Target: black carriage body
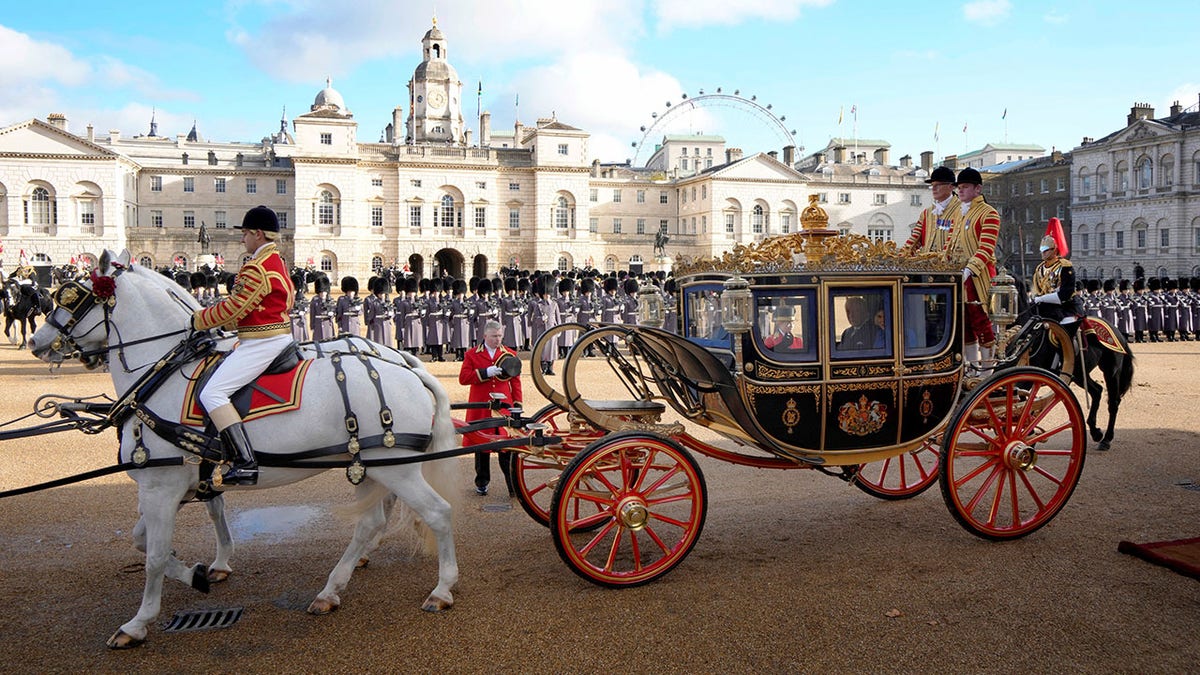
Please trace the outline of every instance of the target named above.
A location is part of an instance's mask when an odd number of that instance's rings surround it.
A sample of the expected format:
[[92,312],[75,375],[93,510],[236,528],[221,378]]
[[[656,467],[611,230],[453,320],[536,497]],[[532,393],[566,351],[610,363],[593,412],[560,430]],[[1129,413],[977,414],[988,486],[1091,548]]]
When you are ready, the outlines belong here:
[[[938,430],[953,411],[962,377],[962,341],[961,280],[957,274],[941,272],[821,272],[746,275],[753,298],[752,329],[736,338],[723,329],[718,306],[728,273],[699,274],[681,279],[679,299],[680,335],[728,371],[724,382],[718,382],[711,362],[697,381],[711,383],[710,391],[693,391],[694,401],[664,392],[681,413],[724,434],[784,456],[802,460],[820,456],[826,464],[863,463],[865,453],[886,457],[918,446]],[[700,353],[692,361],[706,360]]]

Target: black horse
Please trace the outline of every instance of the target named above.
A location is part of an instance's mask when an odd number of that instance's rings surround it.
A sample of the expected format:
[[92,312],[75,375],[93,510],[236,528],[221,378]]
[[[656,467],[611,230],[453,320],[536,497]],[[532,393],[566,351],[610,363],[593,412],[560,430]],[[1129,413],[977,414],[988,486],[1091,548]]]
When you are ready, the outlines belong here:
[[33,284],[20,284],[16,279],[10,278],[3,283],[3,310],[5,325],[4,334],[12,343],[16,344],[16,336],[12,325],[19,322],[21,338],[18,348],[23,349],[26,345],[28,335],[37,329],[36,316],[53,310],[53,301],[48,291]]
[[[1069,346],[1057,344],[1051,339],[1052,333],[1047,324],[1052,321],[1037,315],[1037,305],[1032,305],[1021,330],[1010,345],[1010,354],[1028,349],[1029,364],[1057,372],[1061,370],[1064,362],[1062,357],[1064,348],[1069,348],[1076,352],[1071,377],[1072,382],[1085,389],[1090,400],[1087,422],[1092,440],[1098,442],[1097,451],[1109,450],[1114,434],[1114,427],[1121,400],[1131,387],[1135,368],[1135,359],[1125,337],[1119,330],[1106,324],[1090,325],[1090,319],[1080,319],[1081,325],[1076,329],[1083,335],[1081,352],[1078,338]],[[1102,432],[1096,424],[1102,386],[1090,374],[1098,367],[1104,378],[1103,390],[1107,397],[1108,420],[1106,429]],[[1111,340],[1101,340],[1095,328],[1110,335]]]

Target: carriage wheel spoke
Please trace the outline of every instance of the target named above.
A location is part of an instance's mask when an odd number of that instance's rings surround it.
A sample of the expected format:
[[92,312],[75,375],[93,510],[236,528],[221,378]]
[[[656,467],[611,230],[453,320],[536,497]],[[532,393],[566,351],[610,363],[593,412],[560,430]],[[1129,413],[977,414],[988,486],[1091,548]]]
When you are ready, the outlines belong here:
[[[1041,498],[1036,489],[1029,480],[1028,476],[1022,473],[1020,477],[1026,489],[1036,505],[1039,512],[1045,508],[1045,503]],[[1061,486],[1061,481],[1055,479],[1043,470],[1039,470],[1039,474],[1044,476],[1058,486]]]
[[[594,534],[584,545],[578,548],[579,552],[585,557],[615,528],[619,527],[615,521],[611,521]],[[577,524],[571,524],[574,526]]]
[[[985,468],[991,468],[991,471],[984,480],[982,485],[977,489],[975,494],[967,505],[968,512],[973,512],[990,489],[997,477],[1003,470],[997,461],[993,461],[979,467],[976,471],[972,472],[972,476],[981,474]],[[970,479],[970,475],[957,483],[961,486]]]

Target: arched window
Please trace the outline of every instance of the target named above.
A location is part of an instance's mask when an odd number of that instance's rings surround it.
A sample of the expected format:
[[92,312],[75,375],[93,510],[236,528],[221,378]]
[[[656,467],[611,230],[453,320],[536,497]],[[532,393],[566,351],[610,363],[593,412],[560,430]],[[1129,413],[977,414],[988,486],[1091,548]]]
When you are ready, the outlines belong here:
[[39,186],[33,190],[27,203],[26,224],[35,227],[47,227],[54,223],[54,213],[53,204],[48,190]]
[[138,258],[138,263],[139,265],[148,269],[153,269],[153,263],[152,258],[148,255],[143,255]]
[[1147,157],[1142,158],[1137,167],[1137,181],[1138,189],[1147,189],[1151,187],[1153,183],[1153,168],[1152,161]]
[[764,234],[764,227],[765,219],[763,207],[757,204],[753,207],[752,214],[752,230],[755,235]]
[[613,272],[616,270],[617,260],[614,256],[607,256],[604,261],[604,272]]
[[373,255],[371,261],[371,268],[372,272],[378,274],[383,268],[383,260],[382,256],[378,255]]
[[448,228],[454,227],[455,219],[455,205],[453,195],[445,194],[441,197],[437,215],[435,213],[435,222],[439,227]]
[[1159,163],[1159,179],[1162,187],[1170,187],[1174,185],[1174,170],[1175,158],[1170,154],[1166,154],[1161,157]]
[[563,254],[558,257],[556,267],[561,272],[565,272],[569,271],[570,267],[570,260],[567,255]]
[[335,215],[336,211],[334,198],[332,192],[323,189],[320,193],[318,203],[318,225],[331,226],[335,224]]
[[1116,191],[1125,191],[1129,190],[1129,169],[1128,164],[1124,161],[1122,161],[1117,164],[1116,171]]
[[327,273],[332,273],[334,268],[333,261],[332,257],[327,254],[322,254],[320,262],[320,270]]
[[1102,196],[1108,193],[1110,188],[1109,179],[1109,172],[1106,165],[1101,165],[1097,168],[1096,175],[1096,191],[1097,195]]
[[570,209],[568,201],[565,196],[559,196],[556,201],[554,217],[555,229],[566,231],[569,227],[570,215]]

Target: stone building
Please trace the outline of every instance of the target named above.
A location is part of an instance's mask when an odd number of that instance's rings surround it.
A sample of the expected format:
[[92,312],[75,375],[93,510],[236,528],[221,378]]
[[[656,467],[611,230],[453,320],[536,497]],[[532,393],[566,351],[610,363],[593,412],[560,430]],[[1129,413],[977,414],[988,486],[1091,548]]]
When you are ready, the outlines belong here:
[[1049,156],[1004,163],[982,169],[985,197],[1001,214],[1001,230],[997,248],[997,260],[1012,273],[1028,281],[1040,262],[1039,244],[1051,217],[1059,217],[1069,241],[1072,226],[1070,203],[1071,154],[1053,150]]
[[1086,138],[1073,152],[1071,209],[1073,213],[1072,260],[1082,275],[1100,278],[1134,278],[1139,269],[1147,276],[1200,276],[1200,133],[1200,102],[1186,109],[1178,103],[1171,106],[1169,115],[1156,119],[1153,107],[1140,103],[1132,106],[1124,127],[1099,139]]
[[458,277],[491,274],[503,265],[535,269],[660,269],[670,263],[653,258],[656,234],[666,231],[669,256],[718,255],[734,245],[793,231],[809,194],[817,192],[838,229],[903,242],[927,200],[926,167],[914,167],[908,157],[890,166],[886,141],[858,141],[872,152],[848,158],[845,139],[832,139],[830,150],[793,164],[793,148],[745,155],[718,136],[668,136],[645,168],[589,162],[588,133],[552,116],[494,131],[487,111],[479,115],[477,139],[463,120],[462,82],[447,59],[449,43],[436,24],[422,38],[422,58],[409,82],[407,107],[395,106],[379,142],[359,142],[359,122],[342,95],[327,81],[305,113],[281,121],[258,142],[216,142],[205,139],[194,126],[189,134],[161,136],[153,120],[146,135],[72,133],[61,114],[0,128],[0,239],[11,257],[23,248],[44,263],[60,264],[75,256],[94,261],[104,248],[127,249],[145,266],[194,265],[201,254],[215,254],[234,269],[244,256],[235,227],[246,210],[263,203],[280,213],[284,257],[299,265],[310,263],[336,276],[368,277],[376,268],[393,265],[427,276],[444,272]]

